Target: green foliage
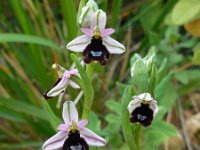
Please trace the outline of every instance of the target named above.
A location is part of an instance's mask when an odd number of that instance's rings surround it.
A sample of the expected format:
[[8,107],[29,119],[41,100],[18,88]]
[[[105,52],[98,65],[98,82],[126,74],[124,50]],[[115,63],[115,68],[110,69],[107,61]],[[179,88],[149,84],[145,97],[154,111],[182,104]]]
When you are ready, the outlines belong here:
[[1,34],[0,38],[0,42],[3,43],[10,42],[14,43],[12,42],[20,42],[32,44],[36,44],[45,46],[56,49],[56,50],[60,51],[62,49],[59,46],[52,41],[36,36],[22,34],[8,33],[4,33],[6,34]]
[[200,1],[198,0],[189,0],[191,1],[185,0],[179,0],[179,1],[175,6],[172,12],[172,20],[174,24],[178,25],[182,25],[196,19],[200,17]]
[[[176,108],[175,104],[177,100],[181,100],[199,90],[200,84],[200,72],[199,68],[200,62],[199,40],[185,32],[180,25],[184,25],[196,19],[200,19],[200,0],[171,0],[165,1],[161,0],[133,1],[123,0],[115,0],[111,2],[107,0],[101,1],[96,1],[98,5],[92,0],[81,0],[80,2],[71,0],[50,1],[46,0],[42,1],[22,1],[10,0],[0,2],[0,41],[1,45],[0,56],[0,117],[1,121],[0,128],[0,136],[1,142],[0,149],[31,149],[35,150],[40,149],[45,140],[55,134],[58,124],[62,122],[61,117],[61,113],[62,109],[57,109],[56,105],[61,105],[63,101],[57,103],[57,97],[51,100],[47,101],[42,100],[42,93],[48,89],[56,81],[57,76],[51,68],[52,63],[58,63],[68,69],[74,64],[78,68],[81,78],[72,77],[74,81],[77,82],[83,92],[83,98],[81,97],[77,107],[82,114],[81,118],[88,118],[89,122],[88,127],[99,135],[103,136],[107,141],[106,147],[98,148],[92,147],[91,150],[108,149],[130,150],[139,148],[147,150],[158,149],[167,139],[178,136],[180,128],[177,124],[179,124],[179,120],[175,120],[176,124],[164,121],[169,112]],[[115,37],[126,46],[126,53],[123,55],[112,56],[107,65],[103,67],[95,63],[85,66],[81,64],[82,55],[69,54],[69,51],[65,49],[65,44],[81,33],[77,21],[82,9],[88,1],[88,5],[93,5],[95,9],[99,8],[106,11],[108,21],[106,26],[115,28],[116,32]],[[127,105],[131,100],[133,95],[140,94],[144,92],[149,92],[158,103],[159,108],[159,112],[153,121],[151,126],[144,128],[136,124],[132,125],[129,120],[130,115],[127,109]],[[64,100],[74,100],[79,92],[69,88],[64,96]]]
[[58,126],[61,122],[56,116],[51,109],[49,105],[44,98],[43,100],[42,98],[44,110],[47,117],[48,121],[51,125],[54,130],[57,131],[57,128]]
[[134,137],[131,122],[130,124],[129,118],[130,116],[128,110],[127,112],[127,107],[129,103],[131,100],[132,92],[131,94],[131,89],[130,87],[126,87],[125,91],[124,92],[122,103],[122,114],[121,112],[122,118],[122,128],[125,140],[129,147],[129,149],[134,149],[135,147],[135,145],[133,141]]

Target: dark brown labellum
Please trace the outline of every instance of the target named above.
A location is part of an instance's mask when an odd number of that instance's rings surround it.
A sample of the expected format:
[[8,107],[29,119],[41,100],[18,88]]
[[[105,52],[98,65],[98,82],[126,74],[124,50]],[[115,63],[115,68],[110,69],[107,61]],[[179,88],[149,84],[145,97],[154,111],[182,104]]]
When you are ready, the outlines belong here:
[[102,42],[102,38],[96,38],[92,37],[91,43],[87,46],[83,52],[84,60],[84,62],[88,64],[89,63],[92,61],[99,61],[101,65],[105,65],[107,61],[110,57],[110,54],[107,49],[103,44]]
[[86,141],[81,137],[80,138],[80,134],[78,130],[74,132],[70,131],[68,135],[68,137],[64,143],[62,150],[89,150],[89,147]]
[[142,105],[138,107],[134,110],[133,111],[131,114],[130,122],[134,123],[138,123],[137,122],[141,124],[145,127],[149,126],[151,123],[153,119],[153,111],[149,106],[149,104],[140,104]]

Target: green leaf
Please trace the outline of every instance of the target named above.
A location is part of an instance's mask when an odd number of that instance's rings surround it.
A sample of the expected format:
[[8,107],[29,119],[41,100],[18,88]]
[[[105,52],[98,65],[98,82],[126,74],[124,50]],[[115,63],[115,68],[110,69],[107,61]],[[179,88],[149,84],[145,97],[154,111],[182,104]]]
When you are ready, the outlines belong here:
[[156,86],[155,93],[155,99],[158,101],[161,99],[165,92],[165,91],[168,86],[169,82],[172,77],[173,73],[172,72],[170,73],[165,77],[162,79],[160,83]]
[[77,35],[77,31],[76,16],[76,9],[74,0],[60,0],[61,8],[64,24],[67,28],[67,32],[66,36],[68,39],[68,41],[72,40]]
[[24,114],[32,116],[38,118],[45,120],[47,120],[46,116],[41,109],[27,103],[17,100],[16,100],[9,98],[9,99],[2,97],[0,97],[0,106],[4,106],[5,107],[13,110],[20,113],[24,113]]
[[198,0],[179,0],[175,6],[172,12],[172,20],[174,24],[178,25],[182,25],[192,21],[193,20],[198,18],[199,16],[200,18],[200,1]]
[[0,107],[0,117],[11,121],[14,122],[22,123],[26,123],[25,117],[24,119],[20,114],[19,114],[15,112],[10,109]]
[[156,122],[152,124],[151,129],[158,130],[162,132],[168,136],[169,137],[174,137],[178,135],[178,131],[176,127],[171,124],[168,123],[164,121],[156,121]]
[[45,113],[45,114],[47,117],[47,119],[55,131],[57,131],[57,128],[58,126],[61,122],[61,120],[57,118],[57,117],[54,113],[45,99],[42,100]]
[[118,116],[114,114],[107,114],[105,118],[107,122],[112,123],[119,123],[119,120],[122,119]]
[[170,109],[172,108],[177,99],[177,91],[174,86],[174,85],[169,84],[165,89],[164,94],[160,99],[155,99],[159,101],[159,109],[160,107],[158,114],[157,114],[155,119],[158,120],[162,119],[164,116],[169,110]]
[[2,148],[0,149],[9,150],[14,149],[12,150],[17,149],[28,149],[33,147],[37,147],[37,148],[41,147],[42,143],[43,142],[31,141],[23,141],[23,143],[15,144],[11,143],[13,144],[8,143],[4,143],[2,142],[0,147]]
[[[174,137],[178,135],[178,131],[177,130],[174,126],[163,121],[157,121],[153,123],[149,128],[145,128],[144,131],[144,143],[145,141],[144,145],[148,145],[148,147],[158,146],[162,143],[167,139],[171,137]],[[146,148],[144,149],[146,150]]]
[[107,101],[106,101],[105,105],[111,110],[116,113],[116,114],[121,115],[121,104],[113,100],[109,100]]
[[136,61],[131,68],[131,71],[132,81],[135,88],[135,92],[136,90],[138,94],[140,93],[147,92],[148,86],[148,71],[142,59],[140,59],[136,60]]
[[200,65],[200,43],[198,43],[194,48],[193,50],[194,52],[193,56],[192,61],[195,65]]
[[167,70],[168,62],[167,58],[165,58],[162,63],[159,69],[158,70],[158,77],[157,82],[159,83],[166,74]]
[[0,37],[0,43],[10,42],[14,43],[12,42],[17,42],[28,43],[41,45],[56,49],[56,50],[61,51],[61,49],[57,44],[50,40],[48,40],[44,38],[37,36],[25,34],[8,33],[2,33]]
[[149,81],[149,87],[148,91],[151,91],[151,94],[152,92],[154,96],[155,85],[156,87],[157,75],[157,69],[154,63],[152,66],[151,72],[149,76],[150,76]]
[[160,144],[167,139],[167,137],[163,132],[155,130],[147,130],[144,135],[145,150],[152,150],[154,146],[155,147],[156,145],[156,147]]
[[127,107],[129,103],[131,100],[132,96],[131,92],[131,88],[127,86],[124,92],[122,100],[122,118],[121,123],[122,121],[122,127],[123,133],[125,140],[128,145],[130,149],[130,150],[134,149],[134,138],[132,128],[132,126],[130,122],[130,115],[127,109]]

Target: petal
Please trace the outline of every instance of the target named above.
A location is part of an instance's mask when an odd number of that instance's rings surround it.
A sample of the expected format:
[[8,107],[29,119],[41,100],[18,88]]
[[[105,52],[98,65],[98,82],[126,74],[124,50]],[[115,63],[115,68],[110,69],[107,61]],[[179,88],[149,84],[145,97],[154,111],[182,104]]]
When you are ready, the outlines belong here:
[[158,104],[150,104],[150,109],[153,110],[154,117],[158,112],[159,110],[159,107],[156,105]]
[[91,18],[91,23],[90,27],[93,31],[94,27],[98,26],[100,30],[101,29],[104,29],[106,25],[106,13],[100,9],[99,10],[95,12]]
[[63,106],[63,112],[62,114],[65,124],[71,124],[69,123],[73,121],[78,122],[78,113],[76,108],[74,102],[70,101],[66,101]]
[[60,124],[57,129],[61,131],[67,132],[70,127],[70,125],[68,124]]
[[65,89],[68,83],[68,79],[64,78],[59,79],[61,78],[59,78],[56,83],[55,83],[51,89],[44,93],[44,97],[47,99],[54,97],[60,94],[65,91]]
[[139,98],[144,100],[147,101],[153,100],[153,99],[149,93],[144,93],[142,94],[141,94],[138,96]]
[[88,120],[82,120],[77,123],[77,127],[81,130],[88,124]]
[[69,80],[69,85],[75,89],[79,89],[80,87],[78,84],[71,80]]
[[128,106],[128,110],[130,114],[138,107],[140,107],[142,102],[140,99],[135,99],[131,101],[130,102]]
[[69,71],[71,75],[75,75],[79,76],[80,75],[78,71],[78,69],[73,69],[69,70]]
[[90,43],[91,39],[90,37],[86,35],[81,35],[83,36],[80,36],[76,38],[67,44],[66,48],[72,51],[77,52],[83,52],[83,51],[89,43]]
[[125,52],[125,47],[120,43],[112,38],[108,36],[103,38],[103,43],[111,54],[120,54]]
[[105,37],[110,35],[115,32],[115,30],[111,28],[106,28],[108,29],[104,29],[100,30],[102,37]]
[[59,132],[55,135],[49,139],[43,144],[42,149],[43,150],[52,150],[57,149],[62,147],[65,141],[68,136],[67,137],[67,132],[59,131],[61,132]]
[[101,137],[97,135],[93,132],[87,128],[85,128],[81,130],[80,133],[81,137],[83,137],[89,145],[96,146],[104,146],[106,143],[105,139],[104,139]]
[[79,18],[79,24],[83,27],[89,27],[90,25],[90,21],[91,17],[94,12],[95,11],[91,8],[93,7],[84,6],[81,11],[81,14]]
[[81,28],[81,31],[86,35],[87,35],[91,37],[93,34],[93,30],[89,28]]

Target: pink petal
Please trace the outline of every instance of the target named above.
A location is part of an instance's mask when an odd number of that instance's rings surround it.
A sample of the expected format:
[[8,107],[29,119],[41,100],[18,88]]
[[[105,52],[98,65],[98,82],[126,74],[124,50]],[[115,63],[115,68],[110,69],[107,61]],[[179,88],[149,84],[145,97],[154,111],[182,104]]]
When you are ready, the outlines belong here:
[[70,71],[69,69],[69,73],[72,75],[76,75],[79,74],[77,69],[72,69]]
[[63,112],[62,114],[65,124],[71,124],[69,123],[73,121],[78,122],[78,113],[76,108],[74,102],[70,101],[66,101],[63,106]]
[[91,40],[90,36],[85,35],[81,35],[83,36],[80,36],[76,38],[67,44],[66,48],[72,51],[77,52],[83,52],[86,47],[90,42]]
[[63,77],[67,78],[68,80],[70,78],[71,74],[68,70],[66,70],[63,75]]
[[86,35],[87,35],[91,37],[93,34],[93,30],[89,28],[81,28],[81,31]]
[[107,28],[109,29],[104,29],[100,30],[102,37],[105,37],[110,35],[115,32],[115,30],[111,28]]
[[77,123],[77,127],[81,130],[88,124],[88,120],[82,120]]
[[137,107],[141,106],[142,101],[139,99],[135,99],[131,101],[130,102],[128,105],[128,109],[129,113],[132,113],[134,109],[135,110]]
[[99,9],[99,10],[95,12],[91,18],[91,23],[90,27],[93,31],[94,27],[98,26],[100,30],[101,29],[105,29],[106,23],[106,13],[103,11]]
[[155,100],[150,100],[150,104],[157,104],[157,101]]
[[68,136],[67,137],[67,132],[59,131],[61,132],[59,132],[55,135],[49,139],[43,144],[42,149],[43,150],[52,150],[57,149],[62,147],[65,141]]
[[67,132],[70,127],[70,125],[68,124],[60,124],[57,129],[61,131]]
[[68,79],[63,77],[64,78],[61,78],[60,82],[59,80],[57,84],[53,86],[53,88],[49,90],[46,94],[47,97],[54,97],[62,93],[65,89],[68,83]]
[[69,80],[69,85],[75,89],[79,89],[81,87],[73,81],[71,80]]
[[136,99],[140,100],[140,97],[138,96],[133,96],[134,99]]
[[104,146],[106,143],[105,139],[104,139],[101,137],[97,135],[93,132],[87,128],[83,128],[80,132],[82,138],[83,137],[89,145],[96,146]]
[[158,104],[150,104],[150,108],[153,110],[153,114],[154,116],[158,113],[159,109],[160,108],[156,105]]

